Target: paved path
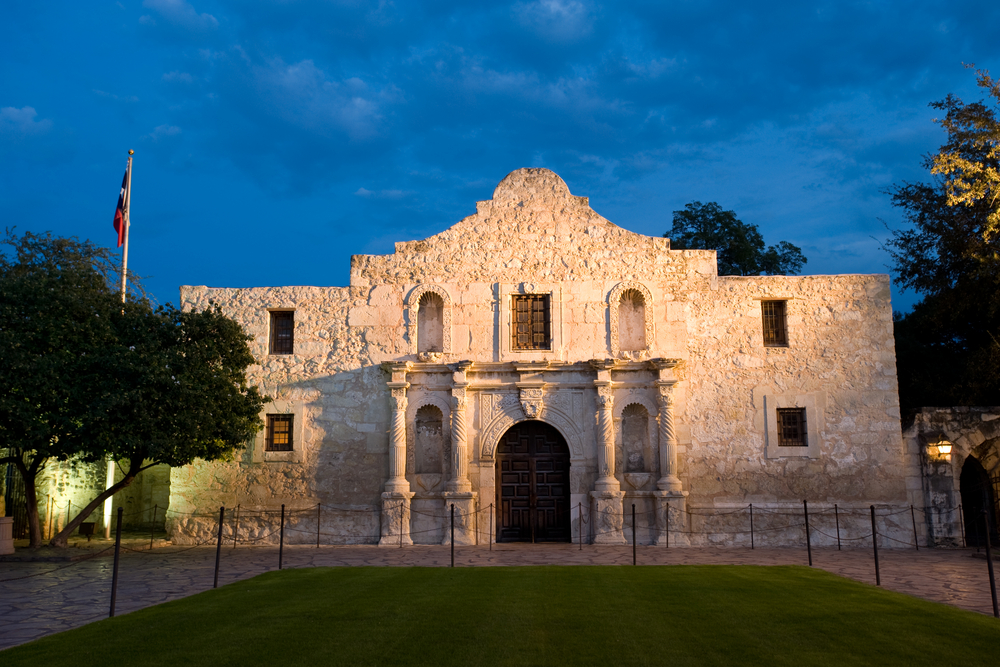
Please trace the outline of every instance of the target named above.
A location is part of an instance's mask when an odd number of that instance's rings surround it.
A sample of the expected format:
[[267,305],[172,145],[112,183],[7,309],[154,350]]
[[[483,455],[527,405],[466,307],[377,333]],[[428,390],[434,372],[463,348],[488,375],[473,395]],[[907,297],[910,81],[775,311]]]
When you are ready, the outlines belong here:
[[[0,649],[108,617],[113,559],[104,556],[70,563],[0,562]],[[972,550],[884,550],[880,552],[882,586],[886,588],[986,614],[993,614],[986,561],[971,557]],[[188,548],[169,546],[143,552],[123,552],[121,559],[116,613],[121,614],[210,589],[213,582],[215,547]],[[456,566],[539,565],[626,565],[632,563],[631,547],[556,545],[513,545],[456,548]],[[401,549],[370,546],[287,547],[284,551],[284,567],[343,566],[447,566],[451,560],[448,546],[414,546]],[[807,565],[807,554],[803,549],[687,548],[638,547],[638,564],[686,564]],[[220,585],[278,568],[277,547],[227,547],[223,548],[220,575]],[[875,584],[874,562],[870,550],[813,549],[814,566],[868,584]]]

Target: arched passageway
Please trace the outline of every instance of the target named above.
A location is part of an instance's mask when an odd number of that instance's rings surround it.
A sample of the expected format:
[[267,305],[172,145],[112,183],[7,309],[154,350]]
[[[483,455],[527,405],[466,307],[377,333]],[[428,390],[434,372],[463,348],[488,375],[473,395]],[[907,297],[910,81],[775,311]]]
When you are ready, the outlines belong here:
[[538,421],[525,421],[512,426],[502,437],[498,445],[496,474],[497,510],[496,542],[569,542],[571,537],[569,474],[570,456],[568,447],[562,435],[551,425]]
[[[989,526],[991,544],[999,545],[996,516],[997,500],[993,482],[986,470],[975,456],[968,456],[962,468],[960,476],[960,490],[962,501],[966,540],[970,546],[985,546],[986,532],[985,524]],[[984,511],[987,517],[984,523]]]

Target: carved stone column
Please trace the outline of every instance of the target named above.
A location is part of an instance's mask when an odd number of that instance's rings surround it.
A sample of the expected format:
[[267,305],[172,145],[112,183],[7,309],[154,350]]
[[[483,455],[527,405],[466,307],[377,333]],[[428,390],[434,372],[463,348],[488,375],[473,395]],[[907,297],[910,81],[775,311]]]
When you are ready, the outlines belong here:
[[659,413],[658,418],[659,450],[661,477],[657,483],[657,489],[678,493],[682,491],[682,484],[677,475],[677,446],[674,428],[673,401],[673,382],[656,381]]
[[659,373],[653,384],[657,392],[658,404],[658,448],[661,476],[654,491],[657,529],[654,544],[661,544],[665,542],[676,545],[687,545],[687,535],[686,492],[677,474],[677,444],[674,423],[674,405],[673,388],[677,381],[674,371],[680,364],[680,360],[666,359],[655,359],[650,361],[650,365]]
[[[476,496],[468,476],[469,458],[466,423],[468,400],[468,384],[466,372],[474,365],[469,361],[463,361],[452,366],[453,379],[451,419],[451,455],[449,481],[443,494],[446,512],[446,520],[450,522],[450,506],[455,505],[455,545],[470,545],[476,543]],[[450,523],[445,526],[445,535],[443,544],[447,545],[451,543]]]
[[387,384],[390,390],[390,403],[392,409],[389,448],[389,478],[386,483],[382,495],[382,522],[380,545],[387,546],[397,546],[401,544],[413,544],[410,535],[410,500],[414,495],[405,476],[406,470],[406,410],[407,404],[406,389],[410,386],[406,379],[406,374],[410,366],[410,362],[383,364],[383,369],[391,373],[392,378]]
[[623,524],[623,494],[620,490],[620,484],[614,476],[615,464],[613,414],[613,387],[611,377],[611,370],[614,366],[614,360],[591,360],[591,365],[597,372],[597,378],[594,383],[597,394],[596,399],[597,416],[596,425],[596,440],[598,475],[594,490],[591,494],[594,505],[594,544],[626,544],[622,530]]

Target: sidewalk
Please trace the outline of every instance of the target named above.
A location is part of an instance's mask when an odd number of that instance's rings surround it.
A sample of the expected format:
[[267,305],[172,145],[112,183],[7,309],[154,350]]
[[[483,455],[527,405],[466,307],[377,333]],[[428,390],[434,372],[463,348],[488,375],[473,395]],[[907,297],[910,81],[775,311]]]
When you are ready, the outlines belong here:
[[[85,560],[56,562],[0,562],[0,649],[5,648],[108,617],[113,560],[108,553]],[[880,550],[881,580],[884,588],[990,615],[992,607],[986,561],[972,556],[974,549],[948,550],[885,550]],[[150,550],[123,550],[120,562],[116,616],[212,588],[216,550],[214,546],[163,546]],[[632,547],[559,544],[506,544],[455,548],[455,567],[534,565],[632,565]],[[443,546],[411,546],[400,549],[371,546],[285,546],[283,567],[348,566],[412,566],[447,567],[450,562],[450,548]],[[806,549],[788,548],[751,549],[739,548],[668,548],[648,546],[638,548],[638,565],[701,564],[769,565],[807,565]],[[220,586],[278,568],[278,547],[223,546],[219,578]],[[813,549],[813,566],[865,583],[875,584],[874,561],[870,550]]]

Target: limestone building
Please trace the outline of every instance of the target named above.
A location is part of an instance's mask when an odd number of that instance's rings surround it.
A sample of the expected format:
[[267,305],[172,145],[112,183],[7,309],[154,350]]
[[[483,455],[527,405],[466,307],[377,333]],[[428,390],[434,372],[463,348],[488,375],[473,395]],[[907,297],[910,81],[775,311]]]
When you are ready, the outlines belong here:
[[[863,533],[869,504],[897,507],[922,502],[919,457],[904,447],[901,436],[888,275],[719,277],[714,251],[671,250],[669,239],[634,234],[602,218],[553,171],[523,168],[508,175],[474,214],[426,240],[397,243],[393,255],[354,255],[348,287],[180,288],[183,308],[203,308],[214,301],[247,328],[258,363],[250,375],[273,400],[261,417],[267,428],[232,462],[200,463],[171,471],[169,529],[177,541],[209,536],[220,505],[241,507],[248,537],[269,532],[251,519],[252,512],[286,505],[294,513],[286,539],[310,542],[319,523],[326,542],[447,543],[449,510],[456,508],[456,544],[486,543],[489,539],[621,543],[631,538],[631,507],[635,505],[638,543],[749,543],[745,510],[751,502],[758,512],[757,544],[802,543],[801,502],[844,509],[842,530]],[[909,515],[898,526],[887,519],[886,531],[909,531]]]

